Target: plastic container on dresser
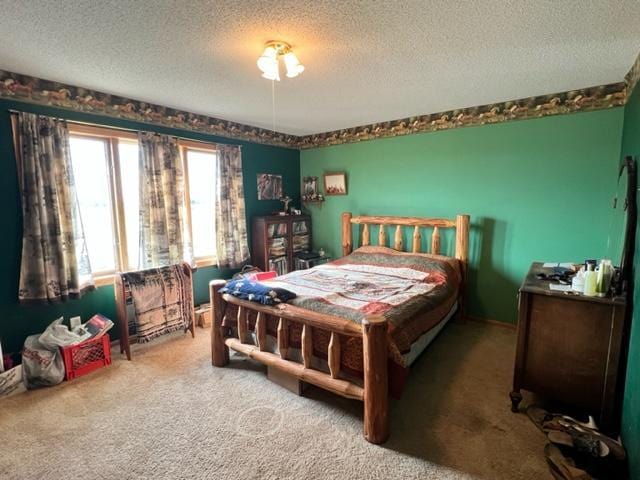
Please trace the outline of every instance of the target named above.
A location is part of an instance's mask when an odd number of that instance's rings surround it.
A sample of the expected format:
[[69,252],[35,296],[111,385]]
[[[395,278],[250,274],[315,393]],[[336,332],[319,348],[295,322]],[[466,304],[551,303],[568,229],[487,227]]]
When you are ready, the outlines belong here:
[[111,364],[110,337],[106,334],[100,337],[91,339],[79,344],[66,347],[61,347],[65,368],[65,380],[71,380],[80,376],[85,375],[103,367]]

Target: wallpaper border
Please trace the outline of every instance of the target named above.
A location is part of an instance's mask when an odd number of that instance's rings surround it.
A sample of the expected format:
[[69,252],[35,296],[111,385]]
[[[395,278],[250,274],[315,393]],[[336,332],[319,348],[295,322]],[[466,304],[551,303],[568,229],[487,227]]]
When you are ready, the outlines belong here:
[[639,54],[631,68],[625,77],[625,82],[627,86],[627,96],[630,96],[632,91],[640,80],[640,54]]
[[83,112],[130,120],[173,128],[203,133],[239,140],[290,148],[295,148],[299,137],[239,123],[162,106],[71,85],[7,71],[0,69],[0,98],[22,101],[42,105],[53,106]]
[[291,135],[213,117],[193,113],[70,85],[6,71],[0,69],[0,98],[15,100],[135,121],[256,143],[295,149],[306,149],[457,128],[490,124],[610,108],[625,105],[628,94],[640,79],[640,55],[622,82],[558,93],[410,117],[305,136]]
[[508,121],[530,119],[548,116],[603,109],[624,105],[626,101],[626,90],[624,82],[547,95],[531,97],[515,100],[412,117],[301,137],[297,148],[303,149],[357,142],[361,141],[464,127],[500,123]]

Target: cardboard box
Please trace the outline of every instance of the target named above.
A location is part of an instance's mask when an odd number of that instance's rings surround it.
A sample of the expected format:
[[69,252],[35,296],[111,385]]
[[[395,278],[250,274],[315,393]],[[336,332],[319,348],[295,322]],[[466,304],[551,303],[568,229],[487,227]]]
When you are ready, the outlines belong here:
[[204,304],[199,306],[199,307],[195,309],[196,325],[203,328],[207,328],[211,326],[211,309],[209,304]]
[[22,377],[22,365],[19,365],[0,374],[0,397],[6,397],[26,391],[26,389]]

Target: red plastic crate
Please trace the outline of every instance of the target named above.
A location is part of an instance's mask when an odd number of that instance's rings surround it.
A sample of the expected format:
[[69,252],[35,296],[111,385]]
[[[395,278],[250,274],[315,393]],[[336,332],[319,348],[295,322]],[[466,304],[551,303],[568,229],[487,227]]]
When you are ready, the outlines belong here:
[[277,272],[273,271],[269,271],[265,272],[259,272],[252,274],[248,277],[249,280],[258,282],[262,281],[269,280],[276,277],[277,276]]
[[111,364],[110,339],[108,333],[101,337],[89,340],[80,344],[67,347],[61,347],[65,368],[65,380],[70,380],[89,373],[95,370]]

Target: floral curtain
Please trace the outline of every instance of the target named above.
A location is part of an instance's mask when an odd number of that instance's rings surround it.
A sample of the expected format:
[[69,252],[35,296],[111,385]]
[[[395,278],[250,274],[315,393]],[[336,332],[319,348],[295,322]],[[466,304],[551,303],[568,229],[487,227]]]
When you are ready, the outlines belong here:
[[216,254],[219,268],[238,268],[248,261],[250,257],[247,238],[245,204],[243,185],[242,164],[240,147],[231,145],[218,145],[218,149],[216,198],[215,209],[216,242],[217,246]]
[[52,302],[80,297],[84,291],[94,288],[89,259],[77,199],[69,146],[69,135],[66,122],[49,117],[26,113],[19,113],[14,122],[19,181],[22,195],[23,229],[22,252],[19,287],[19,302],[26,303]]
[[139,136],[140,206],[139,216],[140,220],[140,263],[139,268],[144,269],[171,265],[185,261],[191,263],[193,254],[190,239],[186,232],[185,205],[185,179],[177,139],[173,137],[141,132]]

